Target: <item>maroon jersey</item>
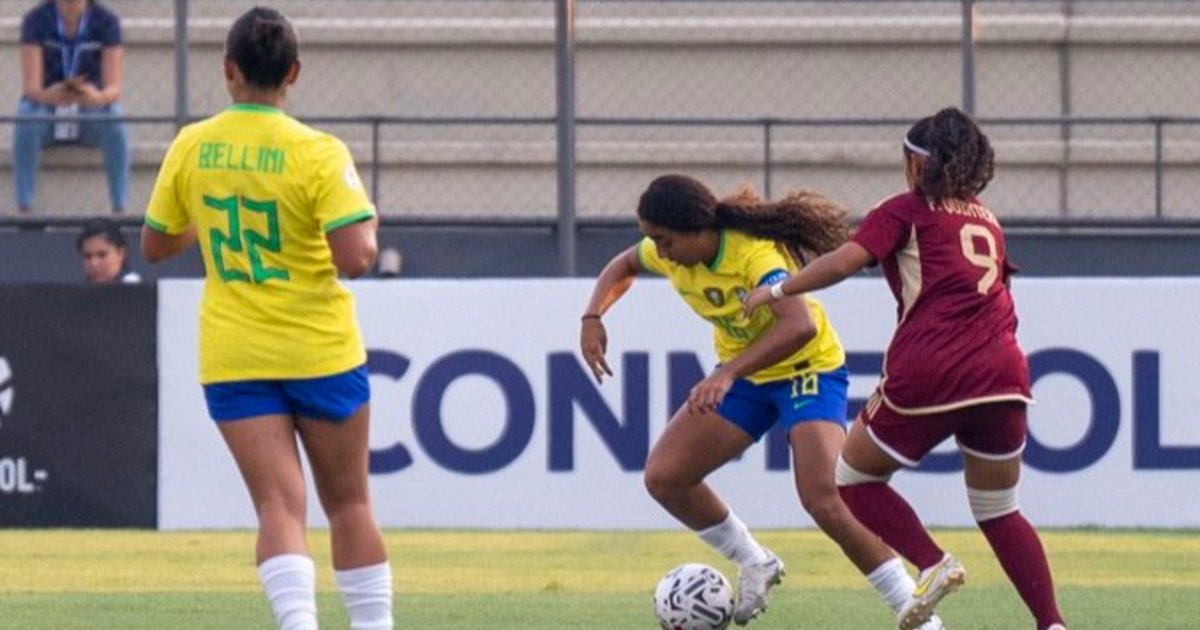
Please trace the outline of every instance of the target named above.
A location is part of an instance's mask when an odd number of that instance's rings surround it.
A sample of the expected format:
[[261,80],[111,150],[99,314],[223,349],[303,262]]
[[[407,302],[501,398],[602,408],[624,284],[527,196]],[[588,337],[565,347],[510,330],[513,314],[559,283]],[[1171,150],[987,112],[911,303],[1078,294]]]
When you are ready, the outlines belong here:
[[880,389],[887,404],[898,412],[912,414],[935,413],[971,405],[1007,400],[1030,401],[1028,363],[1016,340],[1017,319],[1007,280],[1013,269],[1008,262],[1002,230],[993,213],[976,200],[933,203],[913,191],[888,198],[868,214],[853,238],[879,262],[898,304],[898,324],[886,355]]

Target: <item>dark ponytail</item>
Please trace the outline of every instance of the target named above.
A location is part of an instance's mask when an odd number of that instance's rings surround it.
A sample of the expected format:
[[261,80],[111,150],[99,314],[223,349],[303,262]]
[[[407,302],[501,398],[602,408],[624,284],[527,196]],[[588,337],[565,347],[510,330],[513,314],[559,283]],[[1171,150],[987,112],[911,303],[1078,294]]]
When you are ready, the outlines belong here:
[[226,57],[234,61],[249,84],[261,88],[273,89],[281,86],[291,68],[298,58],[298,40],[293,27],[284,15],[275,9],[263,7],[254,7],[236,20],[229,31],[226,41]]
[[749,187],[744,187],[726,199],[718,200],[708,188],[692,177],[673,174],[657,177],[640,197],[637,214],[643,220],[664,228],[684,233],[713,229],[730,228],[761,238],[781,242],[797,261],[803,262],[810,257],[830,251],[844,243],[849,237],[849,214],[843,207],[821,194],[810,190],[796,190],[777,202],[770,202],[763,199]]
[[778,201],[763,200],[752,188],[744,187],[731,196],[718,202],[714,209],[717,225],[741,231],[757,237],[776,241],[784,245],[792,256],[800,263],[835,249],[848,240],[850,233],[849,213],[844,207],[822,194],[812,190],[802,189],[793,191]]
[[[994,175],[994,154],[989,140],[976,123],[969,115],[955,108],[946,108],[934,115],[918,121],[908,132],[906,145],[928,152],[922,173],[920,188],[924,195],[937,199],[970,199],[984,190]],[[914,148],[908,148],[908,152],[914,152]]]

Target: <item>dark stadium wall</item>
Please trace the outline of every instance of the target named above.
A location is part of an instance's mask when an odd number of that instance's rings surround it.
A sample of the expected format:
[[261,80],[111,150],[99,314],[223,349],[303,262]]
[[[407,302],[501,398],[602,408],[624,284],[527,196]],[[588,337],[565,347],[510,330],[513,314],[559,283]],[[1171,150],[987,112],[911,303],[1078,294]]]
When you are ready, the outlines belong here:
[[[380,233],[380,247],[396,246],[403,255],[402,278],[531,277],[558,276],[557,238],[551,230],[542,228],[408,227],[384,226]],[[1014,233],[1008,235],[1010,256],[1026,276],[1200,276],[1200,233],[1128,233],[1082,234],[1062,232]],[[74,244],[75,230],[0,231],[0,284],[39,282],[82,282],[82,274]],[[635,242],[639,235],[633,227],[591,227],[581,230],[578,240],[578,275],[591,276],[598,272],[613,254]],[[140,260],[136,230],[127,230],[131,251],[131,267],[147,279],[166,277],[199,277],[203,269],[195,250],[183,257],[152,268]]]
[[158,300],[155,286],[120,286],[98,290],[83,285],[29,286],[7,286],[0,294],[0,412],[0,527],[155,527],[157,522],[158,407],[157,330]]

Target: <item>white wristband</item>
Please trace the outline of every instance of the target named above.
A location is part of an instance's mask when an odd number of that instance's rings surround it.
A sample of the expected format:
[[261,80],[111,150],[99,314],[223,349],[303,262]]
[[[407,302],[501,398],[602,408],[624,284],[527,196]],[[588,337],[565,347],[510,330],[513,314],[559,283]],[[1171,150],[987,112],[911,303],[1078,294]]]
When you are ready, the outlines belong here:
[[771,286],[770,290],[769,292],[773,299],[778,300],[783,299],[786,295],[783,290],[783,282],[779,282]]

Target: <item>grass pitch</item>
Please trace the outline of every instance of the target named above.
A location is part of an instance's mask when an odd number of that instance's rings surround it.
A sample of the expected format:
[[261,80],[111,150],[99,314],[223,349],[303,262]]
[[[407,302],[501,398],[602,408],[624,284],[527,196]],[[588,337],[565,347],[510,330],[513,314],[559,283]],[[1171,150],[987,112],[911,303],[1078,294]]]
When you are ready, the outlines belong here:
[[[697,561],[715,565],[733,580],[737,571],[687,532],[574,532],[386,531],[395,576],[397,627],[437,630],[492,628],[549,629],[576,628],[628,629],[655,628],[650,595],[660,576],[677,563]],[[0,629],[271,629],[273,625],[253,569],[253,532],[33,531],[0,531]],[[1054,572],[1061,607],[1075,630],[1193,630],[1200,627],[1200,536],[1199,532],[1052,530],[1042,532]],[[761,630],[787,629],[858,630],[895,627],[884,605],[833,544],[816,531],[762,531],[757,536],[785,560],[790,575],[774,593],[769,612],[749,627]],[[968,586],[938,607],[951,630],[1005,630],[1033,628],[1032,621],[978,532],[971,530],[937,531],[936,538],[966,563]],[[323,629],[349,627],[332,585],[327,533],[315,532],[309,538],[319,570],[320,615]]]

